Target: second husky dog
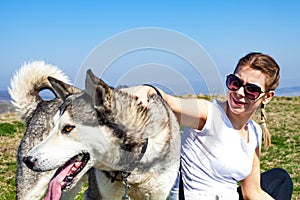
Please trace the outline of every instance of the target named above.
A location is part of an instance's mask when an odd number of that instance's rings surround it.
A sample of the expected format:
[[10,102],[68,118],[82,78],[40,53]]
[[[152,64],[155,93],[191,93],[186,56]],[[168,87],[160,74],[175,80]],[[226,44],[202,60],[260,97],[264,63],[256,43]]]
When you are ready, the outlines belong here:
[[99,195],[98,199],[118,199],[130,197],[134,199],[166,199],[171,188],[176,178],[179,165],[180,137],[179,128],[176,117],[166,103],[159,96],[154,95],[149,98],[148,109],[144,109],[136,100],[120,90],[114,90],[101,80],[94,76],[91,71],[88,71],[86,81],[86,90],[76,94],[70,90],[71,86],[54,78],[48,78],[56,94],[64,101],[53,119],[54,125],[50,132],[49,136],[27,153],[23,159],[27,166],[35,171],[43,172],[59,168],[51,182],[46,199],[59,199],[61,191],[73,187],[88,170],[93,167],[97,169],[94,174],[94,179],[98,186]]

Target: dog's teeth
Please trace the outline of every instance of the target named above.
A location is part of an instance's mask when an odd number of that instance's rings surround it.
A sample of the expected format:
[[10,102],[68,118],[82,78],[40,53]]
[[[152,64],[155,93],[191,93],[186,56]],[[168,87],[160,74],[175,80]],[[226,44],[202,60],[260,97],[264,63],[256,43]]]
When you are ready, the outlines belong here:
[[71,169],[71,170],[73,173],[77,171],[77,169],[74,165]]
[[83,159],[83,154],[80,154],[77,156],[77,160],[80,161]]
[[74,166],[78,168],[79,167],[81,166],[81,162],[76,162],[75,161]]
[[68,176],[66,177],[67,181],[72,181],[74,177],[72,176]]
[[67,183],[63,181],[62,183],[61,181],[61,187],[64,187]]
[[71,182],[67,182],[66,188],[69,189],[71,184],[73,183]]

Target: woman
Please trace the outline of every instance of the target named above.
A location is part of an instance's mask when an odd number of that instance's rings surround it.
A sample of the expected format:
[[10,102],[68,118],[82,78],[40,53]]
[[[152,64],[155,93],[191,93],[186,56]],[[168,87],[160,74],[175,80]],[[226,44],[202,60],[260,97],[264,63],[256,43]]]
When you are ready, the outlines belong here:
[[[166,94],[162,91],[149,85],[139,86],[132,88],[130,93],[138,98],[145,106],[147,103],[147,97],[155,93],[160,93],[162,97],[169,105],[172,109],[181,125],[185,126],[182,138],[181,157],[181,166],[177,180],[170,194],[170,199],[184,199],[226,199],[230,200],[237,199],[274,199],[291,199],[292,191],[292,182],[288,174],[283,169],[274,169],[260,175],[260,154],[262,135],[263,134],[265,147],[270,146],[270,135],[267,129],[265,119],[265,105],[270,102],[279,83],[279,66],[270,56],[259,53],[250,53],[240,59],[233,74],[228,75],[226,81],[226,85],[228,89],[227,101],[223,102],[219,102],[215,100],[212,103],[202,99],[183,99]],[[259,125],[251,119],[258,109],[261,109],[262,126],[264,134]],[[237,193],[237,183],[241,185]],[[269,186],[262,189],[261,186]]]

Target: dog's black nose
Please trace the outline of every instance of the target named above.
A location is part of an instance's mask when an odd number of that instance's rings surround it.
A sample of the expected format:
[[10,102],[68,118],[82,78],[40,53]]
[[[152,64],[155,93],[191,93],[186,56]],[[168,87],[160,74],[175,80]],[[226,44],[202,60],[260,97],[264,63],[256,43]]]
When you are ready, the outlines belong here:
[[31,156],[27,156],[23,157],[23,162],[25,163],[28,168],[33,169],[34,166],[37,160],[37,159]]

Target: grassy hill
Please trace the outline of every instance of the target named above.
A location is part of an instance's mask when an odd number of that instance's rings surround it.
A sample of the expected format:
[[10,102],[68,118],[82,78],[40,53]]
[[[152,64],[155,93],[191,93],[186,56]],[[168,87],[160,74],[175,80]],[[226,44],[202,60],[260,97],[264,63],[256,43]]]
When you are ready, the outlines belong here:
[[[267,122],[269,130],[272,135],[272,146],[267,150],[263,150],[261,160],[261,170],[264,171],[271,168],[280,167],[286,169],[292,177],[294,183],[293,200],[300,199],[300,122],[299,124],[300,116],[300,97],[275,97],[266,108],[268,118],[268,122]],[[1,161],[0,172],[0,193],[1,199],[6,200],[15,199],[15,182],[16,160],[16,151],[24,131],[24,126],[20,121],[19,116],[14,113],[9,112],[0,115],[0,157]],[[255,117],[256,121],[259,122],[259,116],[258,113]]]

